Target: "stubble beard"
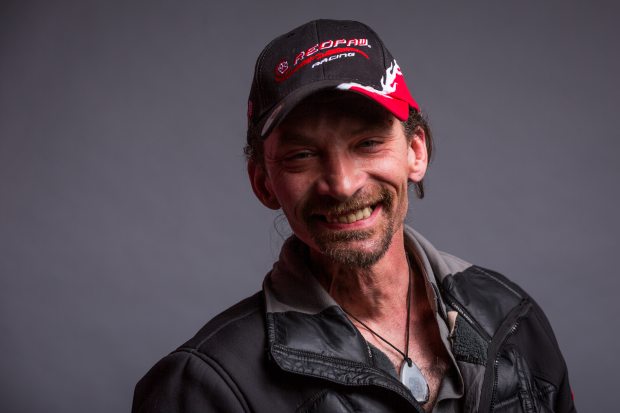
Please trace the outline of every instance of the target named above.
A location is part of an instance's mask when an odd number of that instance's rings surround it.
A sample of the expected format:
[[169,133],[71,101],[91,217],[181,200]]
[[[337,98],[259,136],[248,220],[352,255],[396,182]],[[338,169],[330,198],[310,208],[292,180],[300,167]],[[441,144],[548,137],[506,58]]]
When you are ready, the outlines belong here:
[[[347,267],[367,269],[377,262],[385,255],[390,246],[397,227],[396,218],[393,211],[394,195],[385,189],[380,189],[378,197],[374,197],[382,207],[381,213],[386,215],[385,224],[380,228],[360,230],[325,231],[320,229],[316,223],[311,223],[309,227],[312,240],[321,254],[334,262]],[[355,199],[343,205],[334,206],[334,210],[352,210],[369,203],[364,199]],[[378,232],[382,233],[378,240],[372,242],[371,247],[362,249],[352,247],[351,243],[369,240]]]

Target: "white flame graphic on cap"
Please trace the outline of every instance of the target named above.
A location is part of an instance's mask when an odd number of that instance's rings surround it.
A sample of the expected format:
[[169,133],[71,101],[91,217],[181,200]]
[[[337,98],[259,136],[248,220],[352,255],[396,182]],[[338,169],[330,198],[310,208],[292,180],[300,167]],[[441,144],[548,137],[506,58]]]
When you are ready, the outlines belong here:
[[369,86],[362,85],[358,83],[353,82],[349,83],[344,83],[340,84],[337,88],[341,90],[348,90],[353,87],[364,89],[372,93],[379,94],[388,98],[393,98],[389,95],[395,92],[398,84],[395,82],[397,75],[403,76],[399,66],[394,59],[390,66],[386,70],[385,76],[382,76],[381,81],[382,91]]

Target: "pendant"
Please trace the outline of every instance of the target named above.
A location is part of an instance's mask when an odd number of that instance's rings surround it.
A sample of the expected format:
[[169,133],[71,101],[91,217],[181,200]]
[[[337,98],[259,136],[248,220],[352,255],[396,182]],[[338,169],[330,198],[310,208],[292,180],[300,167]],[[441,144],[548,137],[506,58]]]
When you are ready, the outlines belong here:
[[406,359],[402,366],[401,365],[400,378],[401,382],[409,389],[416,400],[422,404],[427,402],[429,398],[429,388],[427,383],[419,368],[413,363],[411,359]]

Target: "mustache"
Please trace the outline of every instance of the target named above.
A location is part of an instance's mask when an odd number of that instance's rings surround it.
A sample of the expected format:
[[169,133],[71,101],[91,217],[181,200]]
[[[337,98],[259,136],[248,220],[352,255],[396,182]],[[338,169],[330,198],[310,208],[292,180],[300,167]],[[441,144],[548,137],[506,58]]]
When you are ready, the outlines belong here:
[[373,193],[358,193],[343,202],[328,196],[314,197],[307,201],[302,210],[302,215],[306,220],[314,218],[318,215],[327,216],[332,216],[341,215],[353,211],[361,209],[367,206],[374,205],[381,203],[385,205],[388,209],[393,205],[394,195],[385,188],[381,188]]

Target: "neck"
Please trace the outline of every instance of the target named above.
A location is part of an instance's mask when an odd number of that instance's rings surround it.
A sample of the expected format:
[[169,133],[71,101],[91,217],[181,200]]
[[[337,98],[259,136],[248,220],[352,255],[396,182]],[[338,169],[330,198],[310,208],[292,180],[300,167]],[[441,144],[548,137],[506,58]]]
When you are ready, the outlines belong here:
[[368,268],[363,268],[347,266],[329,260],[324,256],[311,253],[312,266],[316,269],[321,269],[314,271],[320,283],[336,302],[348,312],[365,321],[377,323],[390,318],[395,314],[404,314],[409,277],[409,269],[404,242],[404,233],[400,231],[395,235],[389,248],[381,259]]

